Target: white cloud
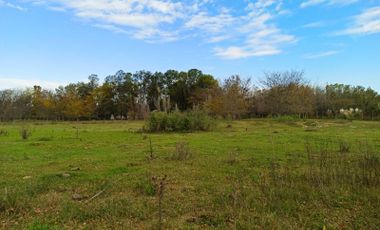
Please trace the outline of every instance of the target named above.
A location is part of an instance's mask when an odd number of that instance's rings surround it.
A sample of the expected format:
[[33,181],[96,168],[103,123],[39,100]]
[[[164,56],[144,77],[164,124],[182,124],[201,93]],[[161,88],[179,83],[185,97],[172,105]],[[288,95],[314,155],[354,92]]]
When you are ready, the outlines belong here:
[[296,42],[296,38],[291,35],[282,34],[280,30],[274,27],[274,28],[267,27],[252,33],[248,37],[246,41],[245,40],[246,45],[239,47],[228,47],[224,49],[220,48],[216,49],[215,54],[220,57],[228,59],[234,59],[250,57],[257,56],[269,56],[279,54],[283,52],[280,48],[282,45],[291,43]]
[[276,47],[270,46],[262,46],[257,49],[256,49],[249,47],[242,47],[230,46],[232,47],[222,48],[216,48],[214,49],[216,57],[217,56],[226,59],[238,59],[250,57],[254,57],[275,55],[281,53],[281,50],[277,49]]
[[296,37],[284,33],[275,23],[275,18],[289,11],[283,8],[283,0],[267,0],[245,1],[247,5],[243,13],[220,5],[214,0],[106,0],[28,0],[36,4],[45,6],[49,9],[70,12],[77,17],[87,21],[95,27],[129,35],[135,38],[151,42],[160,41],[174,41],[186,37],[201,37],[208,43],[226,43],[214,49],[216,56],[226,58],[241,58],[255,56],[274,55],[282,52],[282,46],[296,41]]
[[367,35],[376,33],[380,33],[380,6],[378,7],[369,8],[360,14],[354,17],[354,21],[350,27],[344,30],[337,33],[335,34],[340,35]]
[[0,7],[7,7],[15,9],[21,11],[26,11],[27,9],[18,5],[2,0],[0,0]]
[[115,33],[127,34],[128,32],[125,30],[116,26],[111,24],[112,25],[108,24],[95,24],[92,26],[99,28],[111,31]]
[[253,56],[250,52],[241,47],[231,46],[232,47],[222,48],[215,48],[215,51],[214,49],[216,56],[217,56],[228,59],[235,59],[244,58],[248,57]]
[[62,83],[50,81],[45,81],[34,79],[11,78],[4,78],[0,77],[0,89],[21,89],[29,87],[33,87],[34,85],[38,85],[44,88],[53,89],[54,89],[61,85],[65,85]]
[[326,23],[322,21],[316,21],[318,22],[313,22],[305,24],[306,25],[301,26],[301,28],[307,29],[318,28],[322,27],[326,25]]
[[138,38],[145,38],[151,35],[150,39],[165,33],[160,31],[160,27],[164,24],[173,24],[179,19],[183,17],[184,7],[181,2],[177,2],[165,0],[79,0],[29,0],[38,5],[46,5],[50,10],[58,9],[62,11],[71,11],[75,16],[94,23],[98,27],[116,32],[120,32],[121,30],[115,28],[125,27],[130,30],[130,34]]
[[239,46],[234,45],[222,48],[218,47],[213,50],[216,56],[227,59],[235,59],[259,56],[268,56],[282,53],[282,47],[297,41],[296,37],[285,33],[273,23],[276,13],[282,11],[281,2],[272,0],[267,1],[261,0],[254,3],[249,4],[247,8],[248,14],[240,19],[241,25],[237,29],[237,33],[242,34],[244,38],[243,45]]
[[179,39],[180,35],[175,31],[167,31],[153,28],[151,29],[147,29],[138,31],[133,35],[135,38],[144,40],[150,42],[155,43],[161,41],[166,42],[175,41]]
[[340,6],[349,5],[358,2],[358,0],[309,0],[302,2],[300,5],[301,8],[305,8],[322,4],[331,5],[342,5]]
[[326,51],[319,53],[313,54],[309,54],[304,56],[305,59],[316,59],[326,57],[333,56],[338,54],[342,52],[341,51],[335,50],[329,50],[331,51]]
[[217,35],[219,36],[209,37],[207,42],[212,43],[216,43],[224,41],[231,38],[229,35]]
[[207,12],[199,12],[199,13],[191,17],[190,20],[185,23],[185,27],[191,29],[200,29],[210,33],[217,33],[221,32],[224,28],[233,24],[236,19],[227,12],[222,12],[221,14],[213,16],[208,15]]

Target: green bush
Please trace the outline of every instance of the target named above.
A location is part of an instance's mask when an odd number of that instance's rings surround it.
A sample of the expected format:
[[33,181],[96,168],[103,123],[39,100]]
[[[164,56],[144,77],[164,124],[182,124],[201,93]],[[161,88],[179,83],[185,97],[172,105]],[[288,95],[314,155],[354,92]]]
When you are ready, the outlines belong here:
[[147,123],[147,127],[149,131],[154,132],[176,132],[199,131],[197,130],[203,131],[207,131],[213,128],[215,124],[214,120],[205,113],[201,111],[193,111],[185,113],[175,112],[171,113],[159,112],[152,112],[148,118]]

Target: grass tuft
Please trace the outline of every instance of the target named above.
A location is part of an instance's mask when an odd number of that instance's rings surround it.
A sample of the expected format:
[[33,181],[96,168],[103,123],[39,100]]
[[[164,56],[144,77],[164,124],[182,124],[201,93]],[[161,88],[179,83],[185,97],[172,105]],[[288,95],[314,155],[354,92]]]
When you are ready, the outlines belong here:
[[170,158],[171,160],[182,161],[188,160],[192,158],[193,156],[193,154],[188,142],[179,142],[175,144],[177,145],[176,146],[175,151]]

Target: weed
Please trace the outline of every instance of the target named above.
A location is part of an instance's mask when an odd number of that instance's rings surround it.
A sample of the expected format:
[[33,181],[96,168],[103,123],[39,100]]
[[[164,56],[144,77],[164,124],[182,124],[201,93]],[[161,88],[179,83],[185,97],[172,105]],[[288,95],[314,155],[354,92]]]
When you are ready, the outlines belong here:
[[58,230],[63,229],[56,226],[48,224],[43,223],[39,221],[37,221],[35,222],[28,227],[27,230]]
[[339,142],[340,151],[337,153],[328,147],[328,143],[316,144],[320,145],[319,150],[314,149],[308,142],[306,148],[308,155],[307,171],[309,173],[305,175],[303,171],[297,173],[302,177],[305,178],[308,183],[313,186],[343,186],[353,188],[361,188],[362,186],[369,187],[379,185],[380,165],[380,161],[378,155],[369,152],[355,153],[350,153],[350,148],[347,142]]
[[147,138],[149,139],[149,155],[148,160],[154,160],[156,157],[154,155],[153,147],[151,137]]
[[134,187],[136,192],[147,196],[155,196],[157,191],[157,189],[155,183],[155,178],[154,177],[147,179],[145,178],[140,180],[136,182]]
[[20,211],[28,208],[28,204],[26,203],[25,202],[23,194],[19,189],[12,189],[5,187],[7,188],[4,188],[2,196],[0,200],[0,214],[3,212],[16,214],[20,212]]
[[9,134],[7,130],[1,129],[0,130],[0,136],[8,136]]
[[183,161],[188,160],[191,158],[192,158],[193,155],[188,142],[178,142],[177,144],[176,142],[176,147],[175,151],[172,155],[170,159],[173,160]]
[[232,165],[236,164],[238,161],[238,153],[236,152],[230,152],[228,155],[228,157],[226,161],[227,164]]
[[31,136],[31,132],[30,129],[29,129],[26,127],[22,127],[20,131],[20,135],[22,139],[22,140],[26,140]]
[[75,129],[75,139],[80,139],[79,134],[79,127],[78,126],[74,126],[71,128]]
[[165,175],[160,179],[156,180],[156,185],[158,193],[157,193],[158,211],[158,229],[160,230],[162,229],[163,221],[163,201],[166,184],[166,182],[167,176]]
[[339,152],[343,154],[344,153],[349,153],[350,151],[350,147],[349,143],[344,141],[340,141],[339,146]]

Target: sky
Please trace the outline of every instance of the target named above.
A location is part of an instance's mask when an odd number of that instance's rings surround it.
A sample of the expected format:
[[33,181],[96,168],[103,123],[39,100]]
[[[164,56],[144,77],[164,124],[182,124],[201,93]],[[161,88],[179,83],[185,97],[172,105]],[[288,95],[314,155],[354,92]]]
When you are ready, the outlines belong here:
[[169,69],[184,70],[197,68],[222,80],[234,74],[238,74],[245,78],[252,78],[254,84],[264,77],[264,72],[294,70],[302,70],[311,83],[317,85],[324,85],[328,83],[340,83],[370,87],[380,92],[380,0],[182,0],[0,0],[0,89],[29,87],[37,84],[47,88],[52,88],[71,82],[86,81],[89,74],[97,74],[101,79],[120,70],[134,72],[139,70],[164,71]]

